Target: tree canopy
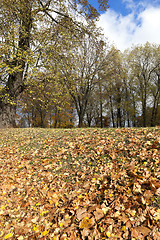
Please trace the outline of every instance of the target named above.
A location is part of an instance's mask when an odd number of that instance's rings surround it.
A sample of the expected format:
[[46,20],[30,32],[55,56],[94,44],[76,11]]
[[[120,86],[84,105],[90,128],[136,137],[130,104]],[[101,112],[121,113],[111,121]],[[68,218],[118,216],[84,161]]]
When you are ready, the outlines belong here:
[[110,126],[114,127],[135,126],[152,126],[159,125],[160,103],[160,46],[148,43],[141,45],[134,46],[122,53],[109,43],[108,39],[105,39],[101,30],[97,28],[96,21],[99,15],[99,11],[105,11],[108,7],[108,1],[103,0],[99,1],[99,10],[93,8],[89,2],[84,0],[61,0],[57,1],[51,0],[46,1],[36,0],[13,0],[1,0],[0,5],[0,123],[0,127],[28,126],[29,127],[47,127],[98,126],[102,127]]
[[[1,83],[0,102],[0,118],[1,126],[15,126],[16,107],[17,101],[24,90],[26,86],[26,82],[28,79],[28,73],[35,70],[32,70],[41,56],[41,51],[44,45],[46,45],[51,41],[47,37],[48,33],[51,37],[58,34],[59,39],[64,38],[64,32],[66,32],[68,36],[77,38],[81,32],[86,31],[82,23],[82,20],[78,22],[78,18],[83,18],[87,22],[97,18],[99,14],[97,10],[91,6],[88,1],[76,0],[58,0],[60,1],[48,0],[44,1],[38,0],[35,1],[31,0],[13,0],[15,1],[7,0],[2,0],[0,4],[0,24],[1,26],[0,31],[1,35],[0,42],[1,46],[0,51],[1,55],[0,64],[0,79]],[[102,0],[99,3],[100,10],[105,10],[108,6],[108,1]],[[57,54],[59,49],[55,51]]]

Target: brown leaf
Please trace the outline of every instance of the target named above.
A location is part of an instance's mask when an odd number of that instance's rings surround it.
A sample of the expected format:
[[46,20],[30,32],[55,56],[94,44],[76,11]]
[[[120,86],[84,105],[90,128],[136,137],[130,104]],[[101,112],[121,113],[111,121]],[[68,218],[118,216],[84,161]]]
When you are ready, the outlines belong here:
[[142,234],[139,232],[141,231],[139,231],[135,228],[133,229],[132,227],[131,232],[131,238],[135,238],[139,240],[144,240],[144,238]]
[[93,226],[94,224],[94,220],[92,217],[91,219],[87,217],[86,217],[80,222],[79,227],[83,229],[84,228],[89,228]]
[[141,226],[134,228],[139,232],[145,237],[152,231],[147,227]]
[[78,209],[77,212],[77,218],[78,220],[82,220],[84,217],[85,212],[86,214],[87,208],[81,208],[83,209]]
[[133,193],[138,194],[138,193],[142,193],[141,190],[141,185],[137,182],[138,183],[134,183],[133,188]]
[[94,211],[94,215],[96,220],[97,221],[102,218],[103,218],[104,214],[103,210],[99,208],[96,208],[96,211]]

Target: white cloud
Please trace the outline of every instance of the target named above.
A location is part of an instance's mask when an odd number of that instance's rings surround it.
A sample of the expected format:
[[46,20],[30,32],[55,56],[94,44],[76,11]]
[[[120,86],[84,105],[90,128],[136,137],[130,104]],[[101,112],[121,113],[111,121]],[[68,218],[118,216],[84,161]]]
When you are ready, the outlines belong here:
[[[137,4],[134,4],[136,3],[132,0],[122,0],[122,4],[123,2],[126,6],[126,8],[131,9],[133,11],[137,8]],[[138,5],[140,4],[139,2]]]
[[[116,47],[122,51],[129,47],[133,44],[144,44],[148,41],[152,43],[155,43],[160,44],[160,6],[158,7],[149,6],[145,8],[144,8],[139,12],[135,11],[134,7],[133,10],[129,15],[123,16],[110,9],[105,13],[101,15],[98,25],[104,29],[104,33],[106,37],[108,37],[109,40],[114,43]],[[133,4],[133,0],[127,0],[127,3]]]
[[139,41],[142,43],[147,41],[160,44],[160,6],[159,8],[155,8],[151,7],[139,14],[139,18],[141,21],[141,26],[137,27],[133,37],[134,42],[135,41]]

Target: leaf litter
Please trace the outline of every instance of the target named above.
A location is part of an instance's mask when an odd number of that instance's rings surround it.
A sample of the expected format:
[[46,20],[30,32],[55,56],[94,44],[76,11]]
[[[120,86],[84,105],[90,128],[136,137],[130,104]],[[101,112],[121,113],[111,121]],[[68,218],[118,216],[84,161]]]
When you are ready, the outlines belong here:
[[15,129],[0,130],[1,137],[0,144],[0,239],[51,239],[56,240],[97,239],[137,239],[160,240],[160,127],[153,128],[99,129]]

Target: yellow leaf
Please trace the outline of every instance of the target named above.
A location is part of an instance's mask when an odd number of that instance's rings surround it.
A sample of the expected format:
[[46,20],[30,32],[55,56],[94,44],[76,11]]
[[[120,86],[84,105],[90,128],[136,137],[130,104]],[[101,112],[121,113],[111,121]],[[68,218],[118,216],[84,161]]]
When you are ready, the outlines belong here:
[[109,208],[110,207],[105,207],[107,208],[102,208],[103,213],[106,214],[108,212]]
[[3,231],[0,231],[0,237],[2,237],[4,233]]
[[160,220],[160,210],[159,208],[155,214],[154,218],[156,221]]
[[102,227],[100,227],[101,232],[103,233],[103,231],[104,231]]
[[38,231],[38,227],[40,226],[36,225],[38,226],[34,226],[33,229],[34,231]]
[[47,210],[45,211],[44,211],[41,213],[40,214],[42,217],[45,213],[46,214],[50,211]]
[[78,198],[82,198],[84,196],[80,195],[79,194]]
[[63,227],[63,223],[61,221],[60,226],[61,227]]
[[48,231],[46,230],[41,233],[42,236],[46,236],[48,233]]
[[7,234],[4,238],[5,239],[11,238],[13,235],[13,233],[11,233]]
[[132,212],[132,216],[135,216],[136,212],[134,209]]
[[124,225],[122,228],[122,231],[125,231],[126,227]]
[[108,232],[105,234],[109,237],[112,235],[110,234],[112,233]]
[[42,204],[38,202],[37,204],[36,202],[36,206],[40,205]]

